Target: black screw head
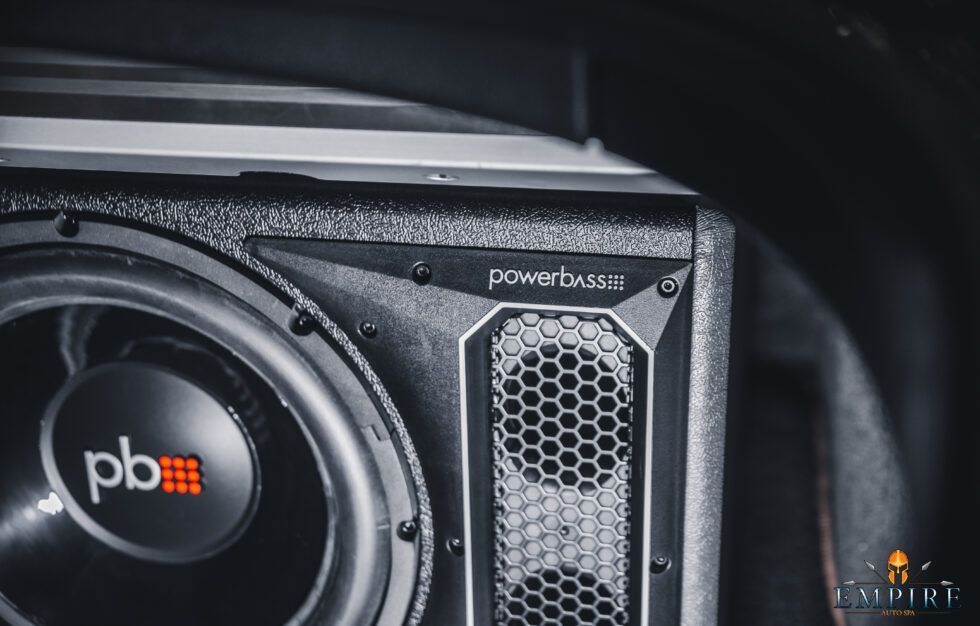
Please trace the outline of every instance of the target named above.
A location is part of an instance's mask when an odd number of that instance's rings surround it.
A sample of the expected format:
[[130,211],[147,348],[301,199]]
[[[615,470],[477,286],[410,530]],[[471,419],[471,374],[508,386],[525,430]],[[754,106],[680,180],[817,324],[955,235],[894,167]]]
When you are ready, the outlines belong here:
[[455,556],[459,557],[464,554],[464,546],[462,541],[458,538],[451,538],[446,542],[446,546],[449,552]]
[[77,235],[79,228],[79,223],[77,217],[64,211],[60,211],[54,218],[54,225],[56,230],[61,236],[69,238]]
[[432,271],[430,266],[422,261],[413,266],[412,271],[412,278],[414,282],[420,285],[428,284],[431,280],[432,276]]
[[359,333],[366,338],[374,338],[377,334],[378,330],[376,325],[369,321],[363,321],[359,326]]
[[670,559],[667,557],[662,555],[658,555],[651,560],[650,567],[650,572],[654,574],[659,574],[665,572],[670,566]]
[[674,277],[665,277],[659,281],[657,288],[660,295],[666,298],[674,297],[679,292],[679,283]]
[[397,528],[397,534],[400,539],[407,541],[412,541],[416,535],[418,530],[417,523],[413,520],[407,520],[400,523]]
[[294,334],[302,336],[309,335],[315,328],[316,324],[316,320],[304,310],[297,310],[291,319],[289,325],[290,329]]

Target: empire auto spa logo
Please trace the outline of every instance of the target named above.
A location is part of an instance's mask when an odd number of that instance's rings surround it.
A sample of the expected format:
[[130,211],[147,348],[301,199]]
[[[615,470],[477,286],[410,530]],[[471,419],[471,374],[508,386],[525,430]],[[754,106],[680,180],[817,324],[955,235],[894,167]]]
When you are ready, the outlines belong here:
[[[151,491],[158,488],[167,493],[198,495],[203,492],[203,462],[199,455],[163,455],[156,459],[144,454],[132,454],[129,436],[119,436],[119,456],[105,451],[95,451],[87,450],[83,453],[91,502],[96,505],[101,502],[101,489],[114,489],[123,484],[126,490]],[[141,476],[137,476],[137,468],[142,468]]]
[[911,564],[908,554],[900,549],[895,549],[888,556],[883,570],[869,561],[864,561],[866,568],[876,576],[878,580],[863,582],[853,580],[845,581],[835,588],[835,609],[861,613],[872,613],[884,616],[908,616],[947,614],[961,608],[960,597],[960,587],[948,580],[926,581],[921,580],[932,565],[931,561],[922,564],[915,573],[911,573]]
[[563,264],[558,271],[536,270],[527,270],[512,268],[491,268],[489,272],[489,290],[493,290],[495,286],[502,285],[513,286],[517,285],[542,287],[594,289],[603,290],[625,290],[625,275],[610,273],[583,273],[567,271]]

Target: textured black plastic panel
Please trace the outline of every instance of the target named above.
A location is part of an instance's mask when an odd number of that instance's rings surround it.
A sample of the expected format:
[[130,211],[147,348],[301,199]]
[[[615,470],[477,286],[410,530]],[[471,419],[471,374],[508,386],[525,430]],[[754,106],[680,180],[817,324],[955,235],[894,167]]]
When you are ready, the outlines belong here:
[[5,170],[0,177],[0,212],[68,209],[135,219],[172,230],[222,251],[234,247],[238,258],[246,236],[293,237],[500,249],[531,250],[676,259],[691,259],[694,213],[690,198],[611,196],[592,193],[514,193],[468,191],[418,187],[359,187],[286,181],[273,177],[263,180],[216,183],[207,179],[131,176],[118,180],[100,178],[82,179],[65,174],[40,176]]

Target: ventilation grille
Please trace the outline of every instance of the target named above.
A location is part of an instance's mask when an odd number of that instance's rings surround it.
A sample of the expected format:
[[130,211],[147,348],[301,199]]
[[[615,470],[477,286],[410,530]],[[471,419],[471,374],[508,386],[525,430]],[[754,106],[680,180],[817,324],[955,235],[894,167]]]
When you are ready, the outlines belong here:
[[511,625],[559,624],[563,626],[625,624],[628,617],[629,559],[633,349],[604,318],[579,315],[554,315],[525,313],[509,318],[491,336],[496,595],[495,614],[497,623]]

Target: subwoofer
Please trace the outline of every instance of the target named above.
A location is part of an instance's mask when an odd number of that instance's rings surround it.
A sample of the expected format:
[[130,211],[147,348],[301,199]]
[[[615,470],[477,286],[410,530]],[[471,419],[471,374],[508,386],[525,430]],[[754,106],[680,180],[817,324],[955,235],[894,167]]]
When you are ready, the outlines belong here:
[[13,623],[500,624],[641,624],[677,621],[683,609],[716,592],[733,229],[726,217],[685,197],[409,190],[402,187],[133,177],[93,178],[7,176],[0,187],[0,448],[0,615]]

